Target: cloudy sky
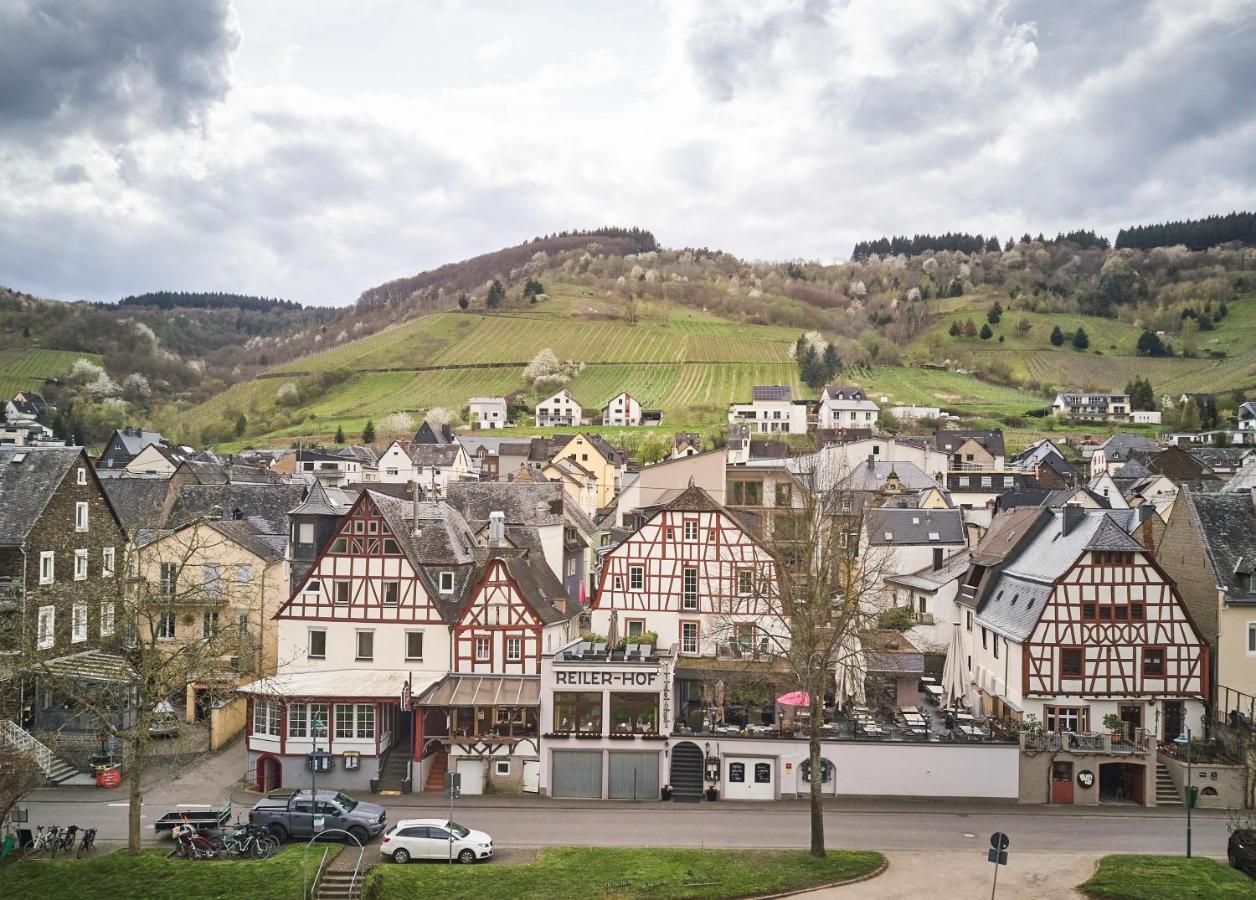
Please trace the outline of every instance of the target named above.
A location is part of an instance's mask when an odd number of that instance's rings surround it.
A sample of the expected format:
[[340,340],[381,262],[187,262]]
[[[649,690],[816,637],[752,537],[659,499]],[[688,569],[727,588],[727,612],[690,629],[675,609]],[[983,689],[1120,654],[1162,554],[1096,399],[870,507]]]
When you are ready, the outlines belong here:
[[846,258],[855,239],[891,233],[961,229],[1006,235],[1091,226],[1113,235],[1119,225],[1256,206],[1256,8],[1252,0],[995,2],[922,0],[658,0],[654,2],[421,2],[373,0],[0,0],[0,283],[46,296],[108,300],[152,289],[220,289],[343,305],[370,285],[551,231],[609,223],[648,227],[667,246],[715,246],[749,258]]

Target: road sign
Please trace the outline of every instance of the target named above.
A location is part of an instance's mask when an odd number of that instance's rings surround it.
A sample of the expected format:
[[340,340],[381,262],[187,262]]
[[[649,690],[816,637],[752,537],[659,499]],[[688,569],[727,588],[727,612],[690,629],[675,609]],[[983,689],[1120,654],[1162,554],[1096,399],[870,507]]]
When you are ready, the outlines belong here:
[[1001,851],[992,849],[988,851],[988,861],[997,865],[1007,865],[1008,857],[1007,851]]
[[989,862],[995,865],[991,896],[991,900],[995,900],[997,888],[998,867],[1008,865],[1008,854],[1007,849],[1010,845],[1010,839],[1004,832],[994,832],[990,838],[990,848],[987,858]]
[[447,772],[445,776],[445,786],[448,796],[452,799],[460,798],[461,792],[461,775],[457,772]]
[[1006,851],[1010,844],[1010,840],[1006,834],[1001,832],[996,832],[991,835],[990,844],[993,849],[999,851]]

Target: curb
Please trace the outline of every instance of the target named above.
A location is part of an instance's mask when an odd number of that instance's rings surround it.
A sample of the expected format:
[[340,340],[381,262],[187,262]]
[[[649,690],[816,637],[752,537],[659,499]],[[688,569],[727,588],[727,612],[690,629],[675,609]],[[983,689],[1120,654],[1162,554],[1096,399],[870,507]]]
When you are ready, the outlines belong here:
[[863,875],[837,881],[815,885],[809,887],[791,891],[769,895],[764,895],[754,898],[754,900],[776,900],[780,898],[799,896],[822,890],[847,886],[871,880],[884,874],[889,867],[889,860],[882,853],[882,861],[879,867]]

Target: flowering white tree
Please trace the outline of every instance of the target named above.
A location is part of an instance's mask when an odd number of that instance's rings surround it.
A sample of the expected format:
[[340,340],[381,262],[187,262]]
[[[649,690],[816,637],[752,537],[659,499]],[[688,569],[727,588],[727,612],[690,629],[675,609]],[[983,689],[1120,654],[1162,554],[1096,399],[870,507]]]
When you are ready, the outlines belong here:
[[386,445],[395,440],[402,440],[410,438],[416,432],[416,426],[413,416],[403,411],[398,411],[387,416],[379,422],[376,428],[376,433],[379,439]]

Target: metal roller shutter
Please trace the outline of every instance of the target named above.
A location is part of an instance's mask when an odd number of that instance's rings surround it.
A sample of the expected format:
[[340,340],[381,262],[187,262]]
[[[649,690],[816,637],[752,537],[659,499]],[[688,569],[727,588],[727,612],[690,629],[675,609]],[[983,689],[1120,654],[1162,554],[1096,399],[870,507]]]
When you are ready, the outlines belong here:
[[558,798],[579,798],[600,799],[602,795],[602,751],[553,751],[552,759],[551,796]]
[[659,796],[659,752],[628,751],[610,751],[608,763],[608,798],[613,799],[640,800],[657,800]]

